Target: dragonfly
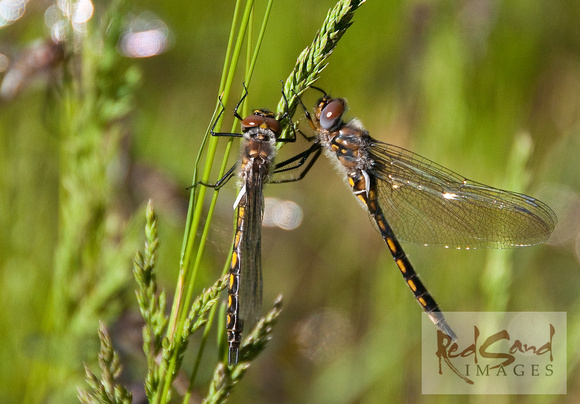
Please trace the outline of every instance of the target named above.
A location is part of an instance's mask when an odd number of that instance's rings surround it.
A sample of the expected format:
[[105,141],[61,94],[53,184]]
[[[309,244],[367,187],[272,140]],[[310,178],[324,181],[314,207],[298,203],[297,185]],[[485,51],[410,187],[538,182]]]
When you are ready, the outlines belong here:
[[456,248],[506,248],[535,245],[547,241],[557,222],[556,215],[546,204],[530,196],[491,187],[468,179],[424,157],[400,147],[373,139],[357,118],[345,123],[343,116],[348,106],[345,98],[333,98],[322,89],[310,86],[323,94],[315,106],[313,117],[298,97],[308,122],[316,134],[309,139],[314,142],[310,148],[281,164],[297,167],[307,164],[293,181],[303,179],[322,152],[339,167],[353,193],[367,210],[375,226],[380,233],[405,281],[415,298],[434,324],[454,341],[458,338],[447,322],[437,303],[418,276],[399,241]]
[[294,142],[296,138],[294,126],[290,121],[290,135],[286,138],[281,138],[282,129],[281,120],[290,119],[287,107],[280,119],[276,119],[275,114],[266,109],[257,109],[249,116],[242,118],[238,113],[238,109],[249,93],[244,85],[245,93],[234,109],[234,115],[241,123],[241,133],[221,133],[213,131],[225,109],[224,104],[211,129],[211,136],[241,137],[242,141],[239,163],[233,166],[214,184],[201,184],[218,190],[232,178],[236,170],[240,181],[240,190],[233,205],[237,212],[232,257],[230,262],[228,296],[226,315],[226,322],[228,349],[228,365],[236,365],[239,360],[239,352],[244,328],[248,328],[257,322],[261,314],[262,298],[261,233],[263,209],[263,188],[266,183],[271,182],[280,183],[286,180],[270,181],[273,172],[286,171],[283,166],[274,164],[277,151],[276,142]]

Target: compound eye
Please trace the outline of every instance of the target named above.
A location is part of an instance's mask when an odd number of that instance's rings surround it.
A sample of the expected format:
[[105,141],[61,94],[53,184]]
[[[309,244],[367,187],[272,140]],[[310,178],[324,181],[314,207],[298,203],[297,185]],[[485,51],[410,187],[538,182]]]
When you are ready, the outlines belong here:
[[241,121],[241,126],[243,130],[247,130],[259,126],[265,122],[267,118],[264,118],[263,116],[252,114]]
[[337,125],[340,121],[345,109],[345,104],[344,100],[340,99],[334,99],[323,108],[321,112],[320,119],[320,124],[322,128],[326,130],[330,130]]
[[269,117],[265,117],[264,119],[267,126],[270,130],[272,130],[277,136],[281,131],[281,126],[279,122],[279,121],[274,118]]

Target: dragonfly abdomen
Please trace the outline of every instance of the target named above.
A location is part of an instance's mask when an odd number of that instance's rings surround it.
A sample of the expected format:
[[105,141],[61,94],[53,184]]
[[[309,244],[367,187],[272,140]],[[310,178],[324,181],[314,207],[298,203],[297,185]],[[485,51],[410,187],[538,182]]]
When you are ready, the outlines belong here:
[[245,196],[238,207],[237,219],[231,263],[230,264],[230,273],[228,293],[227,318],[227,337],[229,348],[229,363],[237,363],[237,358],[241,341],[241,337],[243,329],[243,321],[238,314],[239,312],[239,292],[241,268],[241,247],[244,236],[245,212]]
[[366,206],[389,250],[406,283],[413,293],[416,300],[427,314],[435,325],[454,340],[456,339],[456,335],[446,321],[435,300],[424,285],[410,262],[383,213],[378,203],[377,196],[377,179],[373,176],[369,176],[365,171],[357,172],[348,172],[349,181],[355,194]]

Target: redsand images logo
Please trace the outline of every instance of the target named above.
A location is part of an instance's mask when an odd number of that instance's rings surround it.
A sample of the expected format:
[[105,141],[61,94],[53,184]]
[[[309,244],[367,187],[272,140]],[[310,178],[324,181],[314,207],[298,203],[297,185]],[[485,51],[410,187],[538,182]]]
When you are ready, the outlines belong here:
[[447,321],[452,326],[458,337],[454,343],[449,337],[434,327],[428,316],[423,315],[422,356],[422,394],[566,394],[566,312],[516,312],[506,313],[484,312],[456,312],[446,314]]

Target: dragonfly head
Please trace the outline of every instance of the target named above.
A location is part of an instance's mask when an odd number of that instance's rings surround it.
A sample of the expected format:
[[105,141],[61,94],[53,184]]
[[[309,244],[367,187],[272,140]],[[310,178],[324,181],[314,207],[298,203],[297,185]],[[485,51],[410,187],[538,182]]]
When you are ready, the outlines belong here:
[[245,118],[241,123],[242,131],[245,132],[253,128],[258,128],[271,130],[277,137],[281,132],[281,126],[278,120],[275,119],[273,113],[267,110],[255,110],[253,114]]

